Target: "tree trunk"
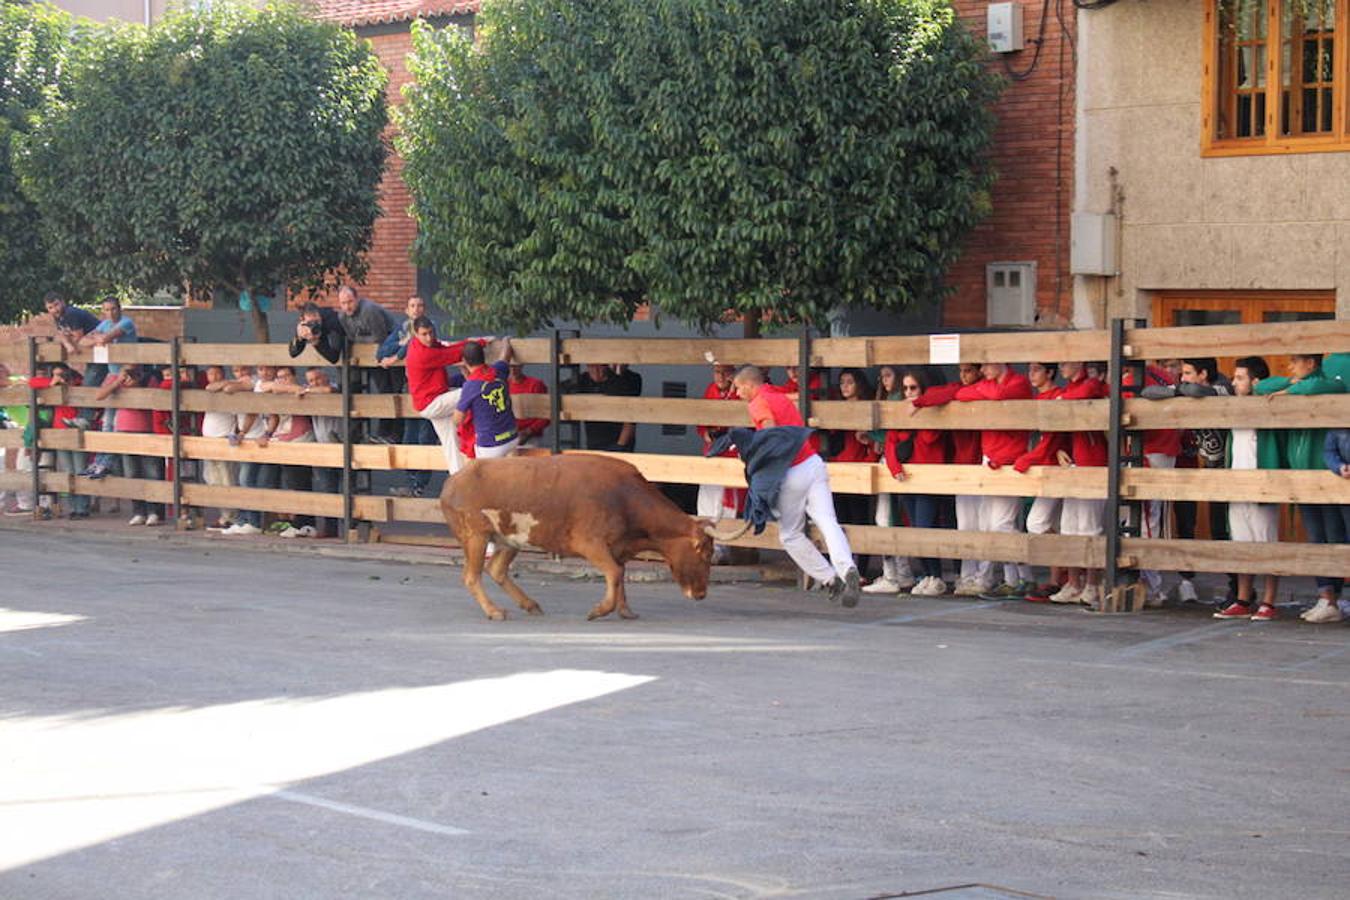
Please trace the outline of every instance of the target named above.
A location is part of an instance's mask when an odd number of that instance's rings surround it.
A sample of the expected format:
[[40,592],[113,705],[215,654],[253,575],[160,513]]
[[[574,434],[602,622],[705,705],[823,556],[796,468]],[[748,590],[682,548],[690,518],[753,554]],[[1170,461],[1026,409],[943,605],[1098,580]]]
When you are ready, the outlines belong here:
[[257,298],[250,295],[252,299],[251,307],[251,316],[254,329],[255,341],[259,343],[268,343],[270,339],[270,333],[267,315],[260,307]]
[[761,336],[761,316],[757,313],[750,313],[742,316],[743,332],[743,339],[759,339]]

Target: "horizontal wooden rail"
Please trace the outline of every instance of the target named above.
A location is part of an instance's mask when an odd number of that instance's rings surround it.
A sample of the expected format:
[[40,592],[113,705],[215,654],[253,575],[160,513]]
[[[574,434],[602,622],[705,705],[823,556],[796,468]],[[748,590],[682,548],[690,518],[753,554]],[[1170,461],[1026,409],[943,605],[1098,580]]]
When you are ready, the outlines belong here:
[[1304,353],[1320,354],[1350,351],[1350,319],[1238,325],[1215,325],[1126,329],[1126,357],[1149,360],[1195,357],[1198,353],[1213,357],[1235,357],[1248,355],[1271,356]]
[[1350,544],[1256,543],[1226,541],[1170,540],[1123,538],[1121,548],[1122,560],[1142,568],[1164,571],[1198,571],[1222,573],[1272,574],[1283,577],[1316,574],[1332,577],[1341,576],[1350,572]]
[[26,385],[19,384],[15,385],[0,386],[0,408],[19,406],[28,406],[30,399],[30,390]]
[[6,429],[0,429],[0,449],[19,448],[23,446],[23,430],[16,428],[8,428]]
[[1132,399],[1125,402],[1125,424],[1132,429],[1203,428],[1264,428],[1269,429],[1350,427],[1350,393],[1306,396],[1276,395],[1252,397],[1177,398],[1159,401]]
[[1350,504],[1350,479],[1341,478],[1326,469],[1310,470],[1141,469],[1122,470],[1122,494],[1128,499],[1198,501],[1238,501],[1272,503],[1327,503]]

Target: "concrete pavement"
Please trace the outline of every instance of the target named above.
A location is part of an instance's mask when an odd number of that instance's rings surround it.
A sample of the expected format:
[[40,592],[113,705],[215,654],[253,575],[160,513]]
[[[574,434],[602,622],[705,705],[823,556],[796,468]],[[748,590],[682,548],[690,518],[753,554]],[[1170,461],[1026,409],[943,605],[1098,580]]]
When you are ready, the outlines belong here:
[[549,615],[489,624],[446,567],[258,552],[253,549],[3,531],[0,543],[0,898],[262,897],[872,897],[978,882],[1054,897],[1342,897],[1350,880],[1350,763],[1346,762],[1350,633],[1346,627],[1214,622],[1193,609],[1108,618],[1035,604],[865,598],[856,611],[829,607],[822,596],[755,584],[720,584],[699,604],[663,583],[630,586],[637,621],[583,621],[601,586],[535,572],[523,581]]

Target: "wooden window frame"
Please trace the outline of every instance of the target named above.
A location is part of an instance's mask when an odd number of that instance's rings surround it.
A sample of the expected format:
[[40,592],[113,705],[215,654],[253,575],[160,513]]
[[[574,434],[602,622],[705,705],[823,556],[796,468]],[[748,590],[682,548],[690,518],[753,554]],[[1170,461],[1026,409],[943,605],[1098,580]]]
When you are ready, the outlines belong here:
[[[1203,34],[1202,113],[1201,156],[1218,157],[1350,151],[1350,115],[1347,111],[1350,92],[1350,0],[1335,0],[1333,120],[1331,133],[1307,136],[1288,136],[1280,134],[1282,74],[1282,13],[1288,0],[1269,0],[1267,14],[1264,131],[1262,136],[1246,138],[1217,138],[1215,131],[1217,124],[1215,114],[1219,88],[1218,29],[1218,0],[1206,0]],[[1298,65],[1298,60],[1291,60],[1291,65]]]

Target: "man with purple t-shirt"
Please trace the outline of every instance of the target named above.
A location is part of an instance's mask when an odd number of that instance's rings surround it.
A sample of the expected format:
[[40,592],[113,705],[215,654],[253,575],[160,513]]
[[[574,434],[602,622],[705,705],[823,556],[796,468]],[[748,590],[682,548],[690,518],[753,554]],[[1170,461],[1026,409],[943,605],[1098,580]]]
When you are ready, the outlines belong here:
[[507,382],[511,349],[509,338],[502,338],[500,358],[489,366],[485,364],[485,355],[481,344],[465,344],[461,366],[465,373],[465,380],[453,418],[454,423],[457,428],[466,414],[471,414],[475,435],[475,457],[479,459],[503,457],[514,453],[519,444],[519,437]]

